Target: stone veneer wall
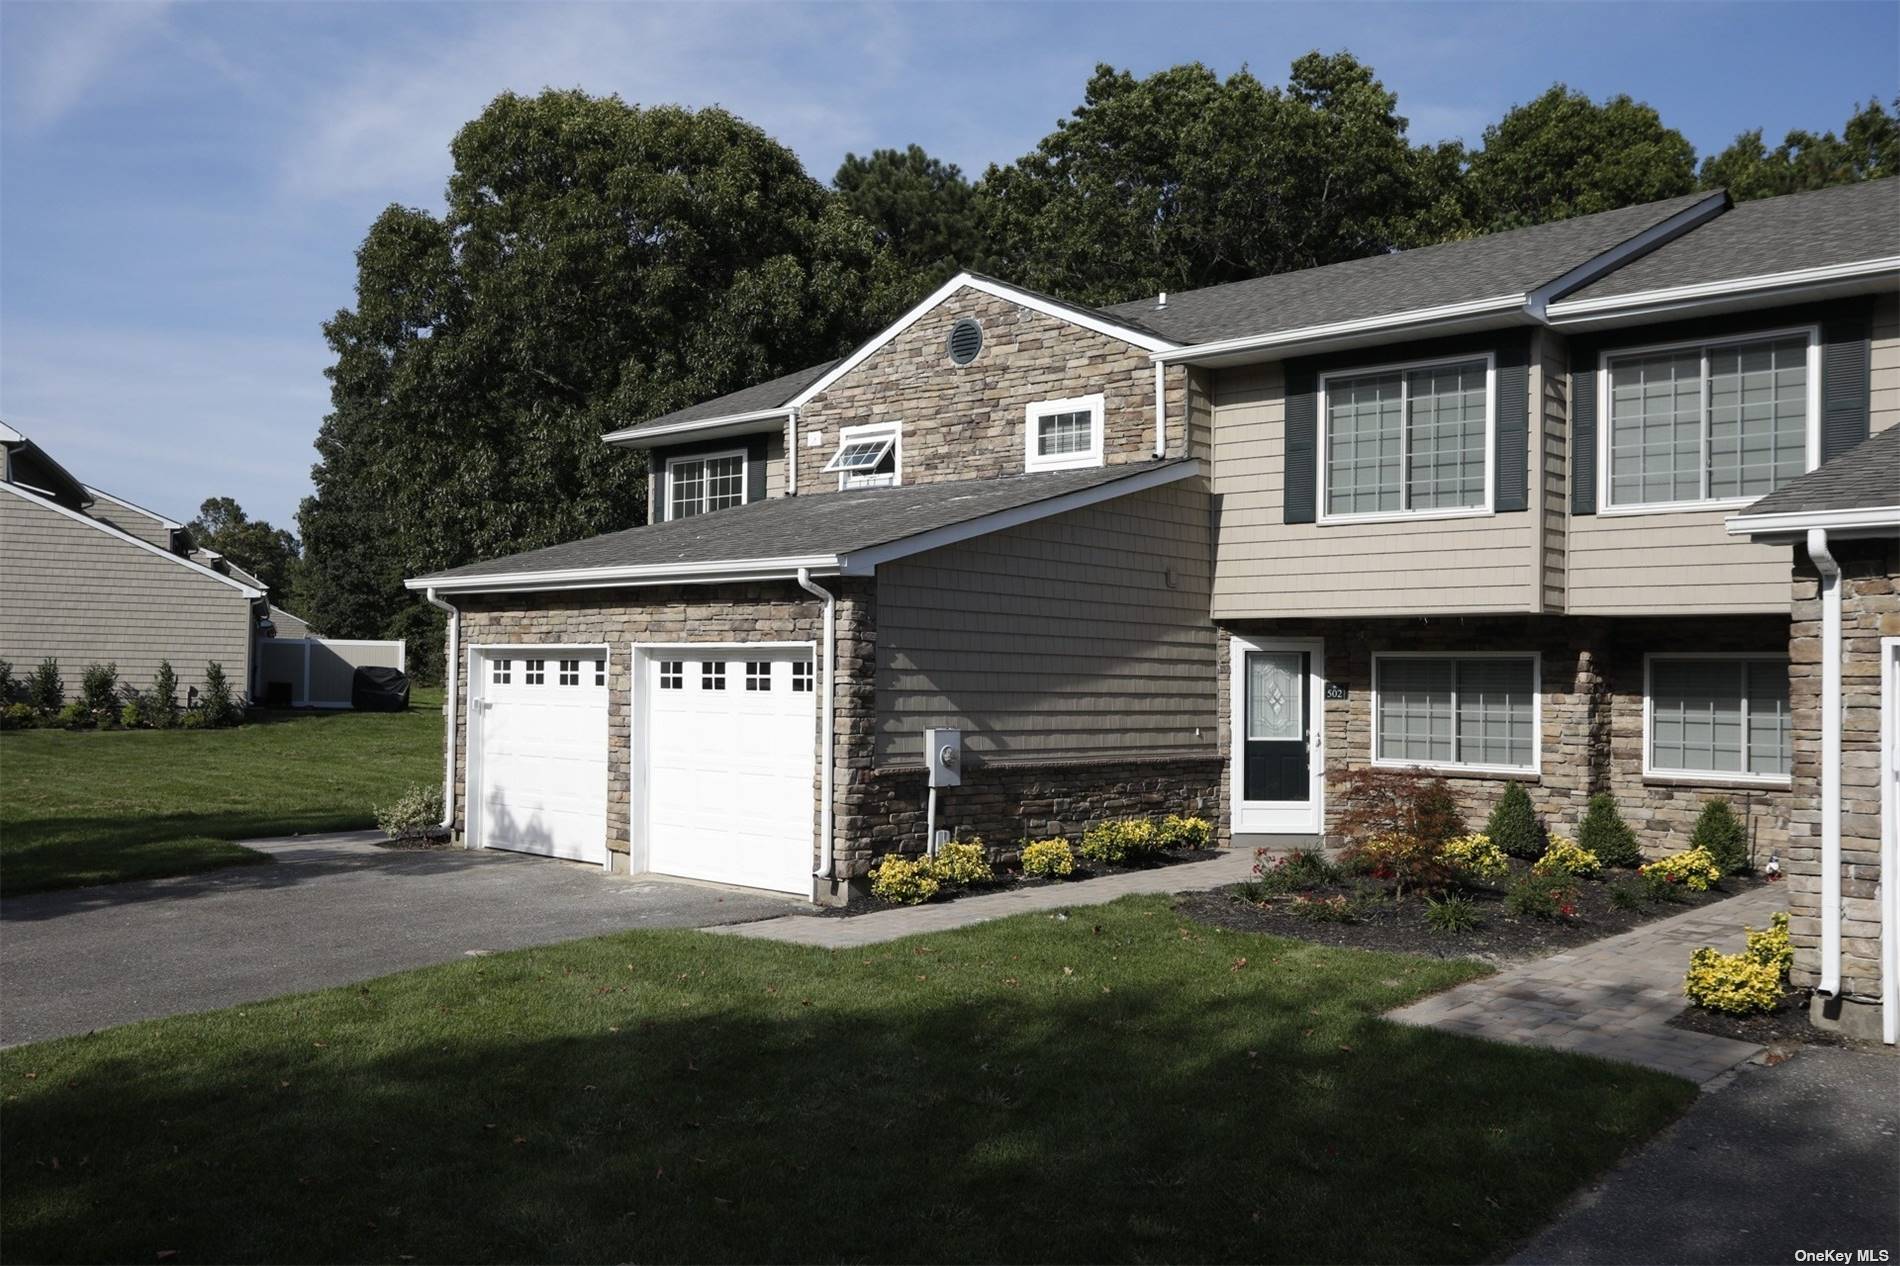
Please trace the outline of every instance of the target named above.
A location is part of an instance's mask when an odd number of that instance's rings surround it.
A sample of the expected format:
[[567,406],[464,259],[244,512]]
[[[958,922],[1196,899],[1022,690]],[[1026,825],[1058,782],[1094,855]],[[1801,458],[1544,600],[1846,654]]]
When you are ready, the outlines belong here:
[[[840,427],[901,420],[902,481],[905,485],[1023,473],[1025,408],[1038,401],[1104,394],[1104,454],[1109,464],[1153,459],[1154,369],[1147,350],[980,291],[965,289],[947,299],[798,411],[797,485],[800,496],[838,490],[838,475],[821,473],[836,450]],[[1167,371],[1169,454],[1178,457],[1187,451],[1186,370],[1176,365]],[[976,318],[984,328],[984,348],[970,365],[957,367],[948,357],[945,338],[957,319]],[[809,447],[808,439],[821,431],[823,444]]]
[[[1879,775],[1881,707],[1880,638],[1900,635],[1900,546],[1891,541],[1842,541],[1830,545],[1843,567],[1842,833],[1842,988],[1844,995],[1864,999],[1878,998],[1880,934],[1878,898],[1881,815]],[[1791,695],[1795,748],[1794,836],[1786,859],[1795,960],[1792,976],[1795,984],[1812,987],[1818,980],[1820,923],[1821,613],[1817,574],[1803,547],[1794,547]]]
[[1622,813],[1651,854],[1681,850],[1705,799],[1722,795],[1750,819],[1759,856],[1787,851],[1792,794],[1745,784],[1648,778],[1642,774],[1644,653],[1674,651],[1782,651],[1789,622],[1780,616],[1726,616],[1710,619],[1596,619],[1526,616],[1489,618],[1363,621],[1282,621],[1269,626],[1232,625],[1221,637],[1219,702],[1221,743],[1226,751],[1231,737],[1231,634],[1326,638],[1327,681],[1346,684],[1348,698],[1326,701],[1323,723],[1328,756],[1327,827],[1330,834],[1340,812],[1341,778],[1347,769],[1371,763],[1372,655],[1390,651],[1537,651],[1541,653],[1542,711],[1541,774],[1522,776],[1446,773],[1473,829],[1479,828],[1508,781],[1522,782],[1550,828],[1573,834],[1592,794],[1606,790],[1615,793]]

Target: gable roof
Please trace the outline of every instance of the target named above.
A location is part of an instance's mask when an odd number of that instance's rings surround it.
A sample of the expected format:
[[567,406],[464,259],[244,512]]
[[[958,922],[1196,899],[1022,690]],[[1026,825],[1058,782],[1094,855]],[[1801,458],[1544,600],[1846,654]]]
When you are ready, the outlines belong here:
[[607,434],[602,438],[610,442],[633,438],[652,433],[661,433],[693,423],[742,420],[784,409],[794,397],[840,362],[835,359],[802,369],[659,416]]
[[801,566],[817,572],[863,574],[881,561],[949,543],[944,534],[976,535],[1194,476],[1201,467],[1192,458],[1065,471],[772,498],[708,514],[661,522],[425,575],[407,581],[408,588],[477,591],[545,585],[564,589],[594,584],[656,583],[674,579],[728,579],[788,574]]
[[1584,302],[1715,283],[1804,272],[1885,259],[1889,268],[1900,267],[1900,176],[1805,193],[1773,197],[1740,204],[1715,219],[1567,295],[1553,310]]
[[1498,299],[1521,303],[1524,296],[1684,213],[1704,208],[1712,215],[1725,205],[1725,195],[1701,193],[1457,241],[1168,295],[1165,309],[1153,298],[1111,306],[1103,311],[1119,319],[1140,321],[1181,344],[1204,344]]
[[[1900,525],[1900,425],[1881,431],[1757,501],[1729,520],[1731,532],[1790,530],[1813,518],[1815,526],[1826,526],[1829,518],[1854,520],[1857,526]],[[1867,511],[1886,511],[1869,516]]]
[[166,560],[178,566],[236,589],[249,599],[264,597],[264,591],[232,578],[74,509],[68,507],[17,484],[0,482],[0,490],[86,525],[94,530]]

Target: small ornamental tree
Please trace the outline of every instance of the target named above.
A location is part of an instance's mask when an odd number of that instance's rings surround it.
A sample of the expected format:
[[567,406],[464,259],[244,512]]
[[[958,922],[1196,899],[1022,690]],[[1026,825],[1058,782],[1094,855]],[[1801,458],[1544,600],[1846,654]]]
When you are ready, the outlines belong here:
[[220,663],[214,661],[207,664],[201,710],[204,716],[204,725],[211,727],[224,727],[237,725],[242,720],[242,710],[235,700]]
[[1363,766],[1348,769],[1341,795],[1342,811],[1335,828],[1348,845],[1398,837],[1419,842],[1434,850],[1467,831],[1454,794],[1445,780],[1414,771]]
[[26,686],[27,702],[42,716],[52,717],[59,713],[64,704],[64,686],[56,659],[49,657],[42,661],[27,678]]
[[82,698],[85,709],[96,718],[106,720],[115,718],[119,707],[118,676],[115,663],[100,664],[95,662],[87,666],[82,678]]
[[1746,825],[1735,814],[1726,800],[1718,798],[1706,801],[1693,829],[1690,842],[1691,849],[1700,848],[1707,851],[1717,866],[1726,874],[1746,873],[1753,870],[1748,847]]
[[1521,785],[1511,782],[1490,815],[1485,832],[1496,846],[1511,857],[1533,861],[1542,855],[1546,846],[1546,835],[1527,793]]
[[12,704],[22,689],[22,682],[16,677],[11,661],[0,659],[0,709]]
[[178,683],[175,672],[167,659],[161,661],[155,673],[150,694],[148,723],[159,729],[173,728],[179,721]]
[[1603,864],[1614,867],[1634,868],[1642,864],[1643,857],[1634,833],[1621,816],[1614,795],[1601,791],[1592,797],[1579,828],[1577,842],[1584,849],[1595,854]]

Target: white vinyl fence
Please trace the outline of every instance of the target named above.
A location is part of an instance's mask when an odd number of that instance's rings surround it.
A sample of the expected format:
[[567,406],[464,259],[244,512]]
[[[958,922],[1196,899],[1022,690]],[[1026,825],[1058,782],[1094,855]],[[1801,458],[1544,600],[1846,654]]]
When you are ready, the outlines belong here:
[[405,643],[399,640],[345,640],[314,638],[271,638],[260,641],[258,700],[268,699],[271,682],[289,682],[293,707],[350,708],[354,670],[359,667],[392,667],[406,672]]

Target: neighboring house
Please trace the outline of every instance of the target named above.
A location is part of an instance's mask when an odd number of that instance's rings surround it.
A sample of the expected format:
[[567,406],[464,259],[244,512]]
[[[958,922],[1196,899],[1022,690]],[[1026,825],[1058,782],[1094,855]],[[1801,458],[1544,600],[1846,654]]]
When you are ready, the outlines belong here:
[[607,435],[651,454],[650,526],[417,578],[409,584],[452,609],[450,791],[469,842],[796,892],[833,896],[884,851],[925,845],[927,728],[961,731],[961,785],[939,793],[938,825],[1003,845],[1127,812],[1200,811],[1228,842],[1315,839],[1337,815],[1340,777],[1364,763],[1439,769],[1480,817],[1507,782],[1523,782],[1555,824],[1571,828],[1593,791],[1611,790],[1652,847],[1679,847],[1704,798],[1726,794],[1748,813],[1761,851],[1787,850],[1795,796],[1787,666],[1790,607],[1784,551],[1728,536],[1722,518],[1900,418],[1900,182],[1891,180],[1734,206],[1723,193],[1697,195],[1440,246],[1090,310],[966,273],[848,357]]
[[[1795,827],[1785,863],[1791,900],[1795,983],[1816,989],[1815,1017],[1890,1043],[1900,1041],[1900,426],[1892,426],[1729,518],[1729,532],[1793,549],[1793,619],[1790,635]],[[1900,389],[1891,375],[1878,381],[1890,409]]]
[[30,438],[0,423],[5,462],[0,474],[0,655],[22,675],[46,657],[58,660],[69,698],[76,694],[85,668],[92,663],[115,663],[122,683],[148,688],[161,661],[171,662],[182,693],[203,685],[206,664],[218,661],[235,691],[243,692],[251,677],[258,624],[266,606],[264,589],[251,580],[225,575],[188,557],[180,523],[81,484]]

